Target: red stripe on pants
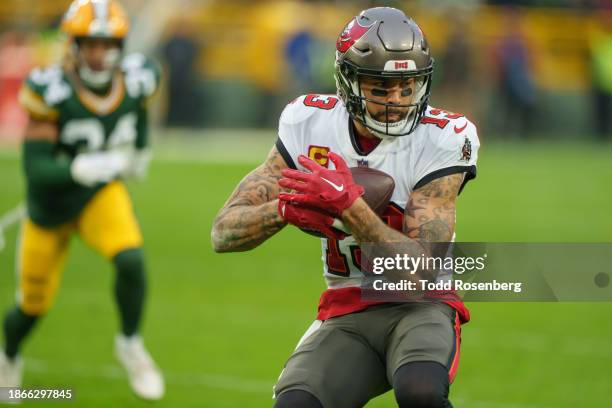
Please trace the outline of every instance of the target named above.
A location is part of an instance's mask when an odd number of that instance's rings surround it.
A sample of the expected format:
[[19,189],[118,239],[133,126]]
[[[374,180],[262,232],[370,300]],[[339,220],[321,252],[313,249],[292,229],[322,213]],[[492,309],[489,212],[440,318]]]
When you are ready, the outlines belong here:
[[458,313],[456,313],[454,326],[455,334],[455,353],[450,366],[449,371],[449,383],[453,384],[452,383],[457,373],[459,363],[460,355],[461,333],[461,322]]

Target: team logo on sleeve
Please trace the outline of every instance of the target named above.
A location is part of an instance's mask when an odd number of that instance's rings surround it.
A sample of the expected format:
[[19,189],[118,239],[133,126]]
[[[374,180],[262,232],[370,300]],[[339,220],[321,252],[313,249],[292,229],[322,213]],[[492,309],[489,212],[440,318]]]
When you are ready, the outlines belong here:
[[329,163],[328,152],[329,154],[329,147],[326,147],[314,145],[310,145],[308,151],[308,157],[316,162],[320,165],[327,168]]
[[461,150],[461,154],[460,161],[469,162],[471,158],[472,152],[472,148],[471,143],[467,136],[466,135],[465,140],[463,146]]

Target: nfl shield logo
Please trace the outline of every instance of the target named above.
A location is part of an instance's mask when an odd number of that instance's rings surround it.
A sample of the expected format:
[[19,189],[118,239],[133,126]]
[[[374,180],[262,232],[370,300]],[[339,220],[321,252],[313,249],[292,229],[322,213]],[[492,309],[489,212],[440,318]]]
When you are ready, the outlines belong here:
[[361,159],[357,161],[357,166],[360,167],[369,167],[369,165],[368,160],[362,159]]

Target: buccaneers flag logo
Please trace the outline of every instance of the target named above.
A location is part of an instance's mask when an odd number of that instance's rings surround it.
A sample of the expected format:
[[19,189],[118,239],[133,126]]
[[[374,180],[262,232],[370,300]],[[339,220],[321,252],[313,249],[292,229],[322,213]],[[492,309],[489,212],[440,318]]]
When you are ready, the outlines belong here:
[[372,27],[374,23],[367,26],[360,25],[356,17],[347,25],[341,34],[336,43],[336,47],[339,52],[344,53],[358,40]]

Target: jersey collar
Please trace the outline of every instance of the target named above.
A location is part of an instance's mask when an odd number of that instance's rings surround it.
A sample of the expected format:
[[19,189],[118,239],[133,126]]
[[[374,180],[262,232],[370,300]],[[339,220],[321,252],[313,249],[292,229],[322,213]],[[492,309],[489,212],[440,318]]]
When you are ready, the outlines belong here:
[[360,157],[369,158],[374,158],[374,157],[382,154],[383,155],[387,152],[390,146],[394,144],[398,138],[386,138],[381,140],[381,141],[373,150],[366,154],[367,153],[362,152],[357,141],[357,135],[355,134],[354,125],[352,120],[350,116],[348,116],[348,124],[347,124],[349,140],[350,140],[352,148],[352,153]]
[[85,87],[79,79],[73,74],[71,79],[75,85],[75,90],[80,101],[88,110],[97,115],[103,116],[111,113],[116,110],[123,100],[125,95],[125,89],[123,75],[121,72],[116,72],[112,81],[110,90],[107,95],[98,95]]

